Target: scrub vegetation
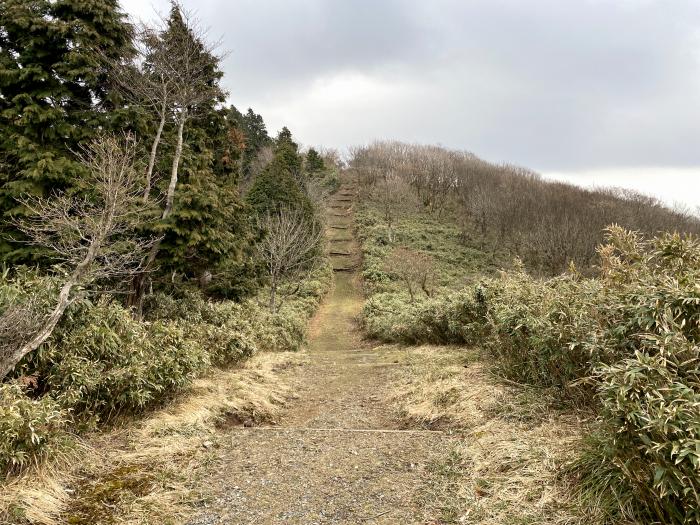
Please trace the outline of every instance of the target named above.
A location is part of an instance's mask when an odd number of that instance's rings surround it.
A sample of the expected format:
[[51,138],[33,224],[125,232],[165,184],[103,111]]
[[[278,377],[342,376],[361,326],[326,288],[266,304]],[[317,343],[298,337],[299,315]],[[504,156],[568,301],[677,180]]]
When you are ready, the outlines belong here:
[[346,163],[334,150],[301,147],[287,126],[271,136],[261,115],[233,107],[222,87],[221,54],[195,19],[175,1],[166,17],[150,26],[131,23],[115,0],[3,0],[0,4],[0,468],[0,522],[14,524],[183,523],[203,508],[218,512],[216,517],[268,523],[271,513],[292,523],[350,520],[354,522],[497,523],[700,524],[700,220],[687,210],[670,208],[654,198],[619,189],[587,189],[546,181],[528,169],[488,163],[469,153],[386,141],[352,149]]
[[[363,274],[370,294],[363,311],[362,321],[369,336],[388,342],[411,344],[446,344],[477,348],[481,360],[507,384],[541,392],[530,401],[545,407],[545,412],[580,414],[582,441],[573,461],[561,457],[560,472],[573,483],[587,513],[604,523],[698,523],[700,388],[698,380],[698,277],[700,258],[697,219],[679,210],[669,210],[651,199],[607,191],[590,191],[543,181],[530,173],[507,166],[492,166],[471,155],[394,143],[381,143],[356,150],[352,165],[366,190],[357,223],[365,257]],[[461,405],[458,381],[451,381],[451,391],[442,393],[447,368],[437,366],[405,410],[407,417],[430,423],[470,417],[471,408]],[[399,265],[389,263],[398,249],[431,259],[435,293],[418,295],[410,289]],[[553,240],[571,250],[548,262],[531,256]],[[482,204],[498,200],[499,204],[483,216],[473,210],[468,193],[482,191],[477,201]],[[387,222],[385,185],[404,196]],[[530,229],[526,232],[511,225],[500,227],[510,213]],[[583,210],[607,208],[610,215],[587,217]],[[538,203],[531,215],[522,210],[523,202]],[[514,191],[518,198],[498,199]],[[559,205],[567,197],[570,205]]]
[[[113,0],[84,1],[10,0],[0,5],[0,213],[2,217],[0,296],[0,466],[11,487],[15,478],[39,473],[70,455],[85,433],[106,430],[163,406],[205,377],[236,368],[261,351],[297,351],[305,341],[307,324],[332,281],[321,235],[323,199],[337,186],[339,161],[334,151],[301,150],[287,127],[271,138],[260,115],[224,106],[219,54],[195,19],[174,2],[168,16],[153,26],[134,26]],[[263,247],[275,236],[274,225],[290,218],[290,208],[303,211],[293,217],[297,237],[305,239],[303,255],[292,264],[267,273]],[[11,510],[16,521],[25,516],[22,503]],[[266,300],[272,292],[285,299],[275,304]]]

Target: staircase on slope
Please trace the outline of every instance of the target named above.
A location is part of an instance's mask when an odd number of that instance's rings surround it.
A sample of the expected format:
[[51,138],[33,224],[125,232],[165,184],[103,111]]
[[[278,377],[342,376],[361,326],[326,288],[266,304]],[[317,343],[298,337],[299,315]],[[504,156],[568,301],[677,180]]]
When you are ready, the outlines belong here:
[[357,268],[356,252],[353,248],[354,240],[352,231],[353,225],[352,211],[356,196],[356,185],[346,178],[338,191],[331,197],[328,207],[328,226],[329,254],[335,272],[352,272]]

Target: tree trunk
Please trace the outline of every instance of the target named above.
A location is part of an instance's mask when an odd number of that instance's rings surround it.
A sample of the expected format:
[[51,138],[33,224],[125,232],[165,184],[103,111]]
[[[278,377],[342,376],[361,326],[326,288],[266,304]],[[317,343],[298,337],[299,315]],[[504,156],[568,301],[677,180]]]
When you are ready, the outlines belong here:
[[[93,240],[84,259],[78,264],[70,276],[61,288],[56,305],[47,318],[42,328],[33,336],[31,340],[20,347],[4,362],[0,364],[0,381],[19,363],[24,356],[34,351],[49,338],[71,302],[70,294],[74,286],[81,281],[94,260],[99,249],[106,235],[102,234]],[[108,203],[102,222],[102,231],[110,231],[115,211],[113,203]]]
[[427,285],[427,276],[421,280],[421,288],[426,295],[427,297],[431,297],[431,292]]
[[164,101],[161,111],[161,117],[155,138],[152,144],[146,176],[145,187],[143,201],[147,202],[150,196],[152,181],[152,176],[157,152],[166,120],[166,106]]
[[36,335],[28,342],[19,348],[4,362],[0,366],[0,380],[10,373],[23,357],[35,350],[48,339],[63,315],[70,302],[70,293],[76,282],[71,278],[65,283],[61,289],[57,303],[44,325]]
[[272,280],[270,291],[269,306],[271,313],[275,313],[276,311],[276,298],[277,284],[275,280]]
[[187,110],[183,110],[183,112],[180,116],[180,120],[178,124],[177,141],[176,150],[173,158],[170,181],[166,196],[166,205],[162,217],[163,220],[167,219],[172,211],[178,177],[179,166],[182,154],[183,146],[184,125],[187,118]]
[[[160,239],[152,246],[144,265],[144,271],[134,277],[127,305],[132,308],[134,317],[138,319],[142,318],[143,303],[146,286],[146,272],[151,269],[159,251],[162,239]],[[166,196],[166,204],[160,219],[164,220],[168,218],[172,212],[178,178],[179,166],[182,154],[183,146],[184,127],[187,116],[187,111],[183,110],[178,124],[177,141],[176,148],[172,163],[171,176]]]
[[412,304],[415,300],[413,286],[410,280],[406,278],[405,283],[410,296],[410,301]]

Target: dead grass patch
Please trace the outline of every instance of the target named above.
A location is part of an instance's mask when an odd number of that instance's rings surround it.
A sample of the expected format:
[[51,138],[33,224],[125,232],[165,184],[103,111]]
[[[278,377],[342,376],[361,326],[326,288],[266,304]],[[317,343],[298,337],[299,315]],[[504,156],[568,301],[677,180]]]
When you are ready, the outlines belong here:
[[206,472],[207,466],[215,460],[217,445],[217,425],[235,420],[242,422],[272,422],[292,393],[295,380],[290,370],[304,363],[306,355],[295,353],[260,353],[237,369],[216,371],[197,381],[172,403],[142,420],[127,422],[120,428],[86,437],[71,453],[58,460],[5,482],[0,487],[0,524],[60,525],[135,524],[181,524],[190,514],[193,507],[207,500],[206,485],[197,483]]
[[469,428],[484,421],[486,412],[493,410],[506,391],[488,379],[488,373],[479,361],[475,350],[456,347],[444,347],[423,346],[406,348],[398,354],[398,360],[402,365],[390,398],[397,409],[401,418],[410,426],[419,426],[432,429],[459,428]]
[[407,365],[398,372],[392,398],[402,418],[408,424],[459,430],[464,436],[442,461],[431,466],[433,480],[421,497],[423,505],[434,510],[444,523],[491,525],[555,524],[565,525],[597,522],[596,516],[589,515],[572,497],[570,487],[561,473],[578,445],[585,430],[585,422],[575,415],[547,409],[549,400],[541,399],[537,402],[537,395],[546,396],[546,392],[534,392],[501,383],[490,375],[474,350],[458,348],[423,346],[404,350],[400,360]]

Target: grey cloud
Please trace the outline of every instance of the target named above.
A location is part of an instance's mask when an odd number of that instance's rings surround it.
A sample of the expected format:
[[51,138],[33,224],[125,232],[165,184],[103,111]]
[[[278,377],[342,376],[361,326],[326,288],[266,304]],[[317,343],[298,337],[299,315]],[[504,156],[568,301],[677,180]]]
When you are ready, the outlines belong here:
[[[443,144],[470,150],[492,160],[515,162],[540,170],[566,171],[635,166],[700,166],[700,149],[694,144],[700,132],[700,3],[692,1],[612,0],[479,0],[472,1],[446,0],[232,0],[184,1],[185,7],[194,8],[213,36],[224,35],[223,46],[231,52],[224,65],[232,103],[251,106],[270,119],[272,130],[286,123],[306,143],[344,146],[383,137]],[[381,93],[334,99],[330,94],[319,92],[325,103],[308,95],[321,81],[363,78],[381,87]],[[139,0],[124,0],[127,8]]]

